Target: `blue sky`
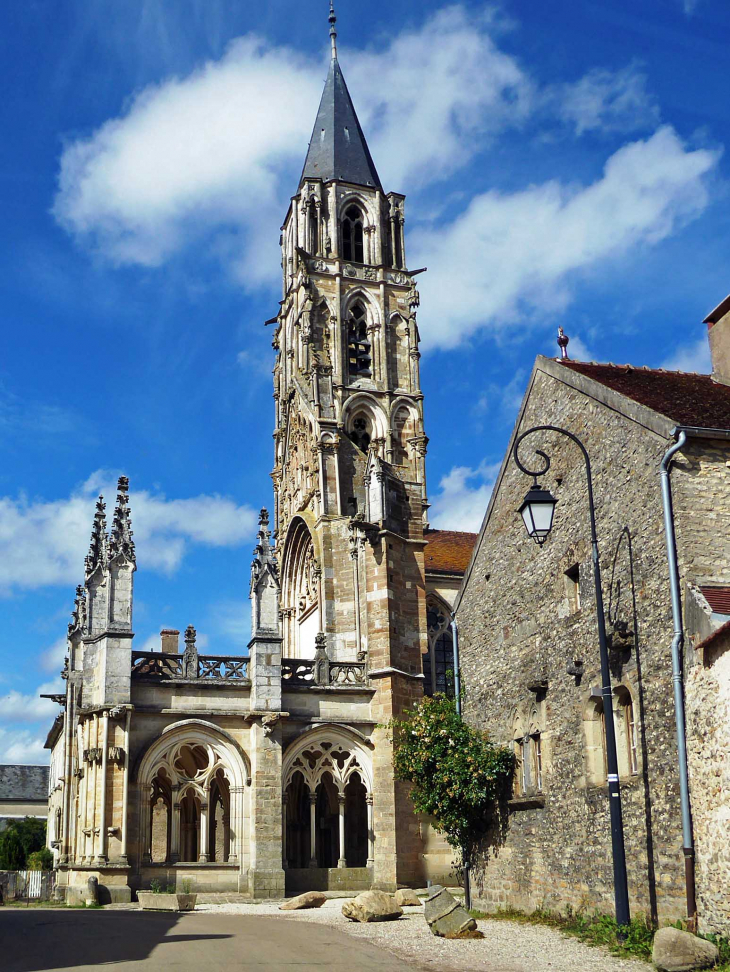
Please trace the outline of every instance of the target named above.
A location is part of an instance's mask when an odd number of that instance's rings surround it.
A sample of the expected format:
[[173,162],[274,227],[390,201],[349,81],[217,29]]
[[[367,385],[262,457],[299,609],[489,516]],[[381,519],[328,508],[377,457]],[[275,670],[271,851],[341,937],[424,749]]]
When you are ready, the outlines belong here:
[[[0,6],[0,61],[4,66],[0,155],[0,306],[4,336],[0,373],[0,614],[2,621],[0,761],[44,761],[42,741],[56,709],[36,696],[57,686],[74,586],[81,581],[96,492],[102,490],[112,507],[115,476],[128,474],[138,559],[135,604],[135,647],[156,644],[160,627],[195,624],[210,653],[241,652],[248,638],[248,576],[257,509],[271,503],[272,425],[270,319],[280,298],[278,234],[290,195],[295,192],[327,68],[326,0],[274,0],[258,5],[232,0],[8,0]],[[340,59],[385,188],[406,193],[409,266],[430,268],[419,280],[432,522],[441,527],[476,529],[536,353],[555,354],[555,328],[564,325],[574,357],[709,371],[703,316],[730,291],[727,135],[730,95],[725,39],[730,31],[730,8],[724,0],[561,0],[455,4],[339,0]]]

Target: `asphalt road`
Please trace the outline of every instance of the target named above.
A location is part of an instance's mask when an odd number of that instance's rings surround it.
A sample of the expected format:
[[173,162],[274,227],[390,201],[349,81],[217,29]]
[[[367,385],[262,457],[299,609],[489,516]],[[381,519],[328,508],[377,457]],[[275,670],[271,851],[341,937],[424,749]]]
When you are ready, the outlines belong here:
[[395,958],[393,954],[320,924],[267,917],[191,913],[179,915],[150,912],[4,908],[0,908],[0,972],[54,972],[61,969],[88,972],[102,966],[133,972],[239,972],[246,970],[285,970],[343,972],[413,972],[413,967]]

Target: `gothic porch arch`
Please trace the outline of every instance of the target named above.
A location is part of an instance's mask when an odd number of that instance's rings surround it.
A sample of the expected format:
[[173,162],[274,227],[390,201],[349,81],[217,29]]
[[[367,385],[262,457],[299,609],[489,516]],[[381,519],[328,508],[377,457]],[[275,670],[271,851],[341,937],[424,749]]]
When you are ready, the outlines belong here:
[[281,567],[281,604],[285,658],[314,657],[315,637],[323,628],[323,602],[321,585],[322,565],[322,555],[318,533],[314,526],[314,518],[309,511],[302,511],[292,518],[288,526],[283,547]]
[[306,731],[291,743],[285,753],[282,766],[283,808],[283,861],[285,867],[332,867],[336,864],[338,868],[371,866],[374,860],[372,759],[364,740],[340,726],[324,725]]
[[250,763],[246,754],[230,735],[213,724],[202,720],[188,719],[167,727],[147,749],[138,763],[136,775],[139,795],[141,863],[186,861],[239,863],[243,860],[245,786],[250,782]]

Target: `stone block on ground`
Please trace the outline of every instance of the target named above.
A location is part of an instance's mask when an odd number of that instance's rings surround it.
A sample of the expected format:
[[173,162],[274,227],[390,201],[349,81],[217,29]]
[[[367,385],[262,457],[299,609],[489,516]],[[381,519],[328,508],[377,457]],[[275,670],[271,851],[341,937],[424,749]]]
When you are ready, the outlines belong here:
[[308,891],[288,900],[279,906],[279,910],[298,910],[322,907],[327,899],[324,893],[317,891]]
[[424,904],[424,917],[434,935],[439,937],[450,938],[477,938],[483,936],[478,931],[476,922],[456,899],[444,887],[434,886]]
[[403,913],[402,908],[397,904],[392,896],[380,890],[370,890],[362,893],[355,898],[347,900],[342,904],[342,914],[350,920],[362,922],[370,922],[400,919]]
[[401,907],[410,906],[420,906],[422,903],[412,888],[405,888],[403,889],[399,889],[395,892],[394,899],[397,905]]
[[652,955],[652,960],[655,966],[664,972],[691,972],[691,970],[709,968],[717,962],[719,955],[717,947],[708,941],[676,928],[666,927],[657,931],[654,937]]

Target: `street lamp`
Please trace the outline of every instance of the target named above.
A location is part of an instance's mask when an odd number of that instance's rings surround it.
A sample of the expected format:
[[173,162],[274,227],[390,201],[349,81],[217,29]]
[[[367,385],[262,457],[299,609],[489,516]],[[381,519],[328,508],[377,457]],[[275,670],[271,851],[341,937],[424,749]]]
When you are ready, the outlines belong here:
[[516,439],[513,451],[514,460],[520,470],[533,478],[534,482],[519,509],[529,535],[542,546],[551,530],[556,499],[538,485],[537,478],[546,474],[550,468],[551,460],[546,453],[536,449],[536,454],[544,460],[543,468],[534,471],[525,467],[519,457],[519,447],[528,436],[541,431],[556,432],[566,436],[578,445],[585,461],[590,519],[592,551],[601,670],[607,764],[607,776],[612,842],[616,920],[619,927],[628,925],[630,918],[621,803],[612,698],[612,692],[604,611],[590,460],[583,443],[572,433],[562,428],[549,425],[534,426]]
[[540,546],[544,543],[552,528],[554,509],[557,501],[548,490],[541,488],[536,479],[527,494],[519,510],[524,522],[529,536]]

